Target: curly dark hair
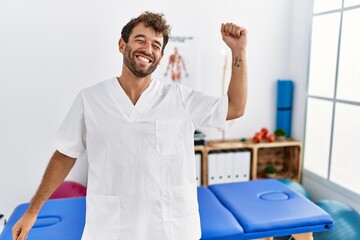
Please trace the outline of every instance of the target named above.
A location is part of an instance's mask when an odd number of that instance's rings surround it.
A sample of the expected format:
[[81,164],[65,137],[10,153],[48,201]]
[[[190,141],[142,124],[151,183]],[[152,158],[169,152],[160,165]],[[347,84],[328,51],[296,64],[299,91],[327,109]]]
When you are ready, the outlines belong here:
[[131,19],[123,28],[121,32],[121,38],[127,43],[129,39],[129,37],[132,31],[138,24],[143,23],[144,23],[146,27],[152,27],[155,31],[158,34],[162,34],[163,38],[163,41],[162,52],[164,51],[165,47],[168,42],[170,35],[171,27],[167,23],[163,13],[154,13],[147,11],[146,11],[136,18]]

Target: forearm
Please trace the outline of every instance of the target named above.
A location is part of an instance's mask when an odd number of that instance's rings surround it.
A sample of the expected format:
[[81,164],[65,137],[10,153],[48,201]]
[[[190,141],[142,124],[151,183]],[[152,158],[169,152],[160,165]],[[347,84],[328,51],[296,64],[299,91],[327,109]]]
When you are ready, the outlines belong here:
[[246,49],[237,49],[232,51],[232,65],[231,78],[228,90],[229,105],[228,108],[227,120],[234,119],[240,117],[244,114],[246,105],[247,97],[247,77],[246,54]]
[[70,171],[74,164],[76,160],[57,151],[55,151],[47,167],[45,172],[41,183],[37,191],[32,199],[29,207],[27,211],[30,213],[37,214],[40,210],[44,203],[48,200],[51,195],[63,181]]

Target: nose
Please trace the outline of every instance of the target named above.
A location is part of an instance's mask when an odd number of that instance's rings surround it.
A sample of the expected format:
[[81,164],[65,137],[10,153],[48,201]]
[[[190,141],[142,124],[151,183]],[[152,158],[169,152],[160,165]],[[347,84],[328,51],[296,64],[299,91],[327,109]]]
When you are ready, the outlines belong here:
[[142,49],[145,53],[150,54],[152,53],[152,47],[151,42],[147,41],[146,41],[142,48]]

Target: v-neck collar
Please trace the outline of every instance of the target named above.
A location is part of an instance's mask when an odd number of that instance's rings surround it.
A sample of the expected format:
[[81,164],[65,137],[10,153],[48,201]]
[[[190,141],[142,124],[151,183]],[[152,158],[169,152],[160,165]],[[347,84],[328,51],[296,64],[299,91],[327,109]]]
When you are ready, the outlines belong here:
[[149,85],[143,92],[140,96],[135,105],[132,102],[121,85],[118,81],[117,77],[114,77],[113,82],[114,83],[115,97],[116,97],[118,106],[123,113],[129,118],[127,119],[131,119],[136,112],[144,108],[144,107],[150,102],[145,100],[148,98],[149,93],[154,87],[154,80],[151,80],[151,81]]

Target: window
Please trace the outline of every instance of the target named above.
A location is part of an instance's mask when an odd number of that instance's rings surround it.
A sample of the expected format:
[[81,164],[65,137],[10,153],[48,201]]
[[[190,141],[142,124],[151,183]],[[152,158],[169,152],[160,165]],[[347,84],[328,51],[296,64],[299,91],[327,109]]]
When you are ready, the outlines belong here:
[[328,170],[331,136],[331,124],[333,105],[332,101],[327,101],[314,98],[308,98],[307,117],[306,121],[307,123],[304,154],[307,160],[304,163],[304,167],[311,170],[315,173],[327,179]]
[[[314,0],[314,13],[324,12],[333,10],[341,8],[342,0]],[[355,0],[352,0],[353,1]]]
[[342,103],[336,103],[336,109],[334,122],[333,145],[331,155],[332,156],[330,173],[330,180],[355,192],[360,193],[359,175],[360,167],[360,154],[359,147],[360,125],[360,106]]
[[360,7],[357,9],[351,10],[344,12],[343,17],[343,25],[342,30],[340,54],[339,59],[339,72],[338,77],[337,98],[350,101],[360,102],[360,35],[359,25],[360,21]]
[[340,13],[334,13],[323,15],[313,17],[313,30],[311,44],[311,58],[309,87],[308,91],[310,95],[332,98],[334,94],[336,67],[337,57],[338,37],[340,22]]
[[355,5],[359,5],[360,4],[360,0],[345,0],[344,2],[344,6],[347,7],[354,6]]
[[312,30],[308,84],[304,155],[304,168],[324,178],[360,195],[360,173],[360,153],[359,149],[360,143],[360,32],[359,24],[360,20],[360,0],[314,0],[314,10]]

